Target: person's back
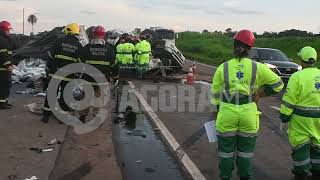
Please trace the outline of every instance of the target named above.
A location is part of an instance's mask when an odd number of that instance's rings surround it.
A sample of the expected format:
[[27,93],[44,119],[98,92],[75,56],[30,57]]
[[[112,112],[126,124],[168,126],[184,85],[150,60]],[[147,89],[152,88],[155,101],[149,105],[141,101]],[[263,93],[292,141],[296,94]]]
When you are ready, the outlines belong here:
[[[49,82],[51,78],[61,80],[60,85],[61,96],[59,99],[59,103],[62,109],[66,111],[71,111],[71,108],[69,108],[64,99],[64,89],[70,80],[71,81],[75,76],[75,75],[70,68],[62,73],[69,74],[66,76],[55,74],[58,70],[68,65],[75,63],[79,63],[80,59],[79,57],[82,46],[78,37],[80,33],[80,29],[77,23],[72,23],[67,25],[64,29],[66,36],[58,40],[52,48],[50,54],[52,58],[47,63],[47,68],[48,78],[47,82]],[[49,118],[52,113],[48,100],[48,93],[47,93],[43,109],[43,117],[41,121],[48,124]],[[58,96],[58,94],[55,95]]]
[[126,42],[128,43],[124,43],[123,46],[124,58],[126,63],[129,64],[133,64],[134,57],[135,47],[132,43]]
[[117,62],[121,64],[126,64],[125,60],[124,59],[124,50],[123,45],[124,45],[123,43],[119,43],[116,48],[117,53],[116,56]]
[[82,47],[82,45],[79,41],[79,37],[78,39],[75,35],[67,34],[66,36],[56,43],[54,47],[51,52],[55,59],[55,61],[57,68],[61,68],[67,65],[74,63],[78,63],[79,61],[79,53]]
[[[112,47],[108,44],[103,44],[105,45],[99,44],[88,44],[82,49],[81,54],[81,59],[84,63],[89,64],[93,66],[99,70],[108,79],[112,76],[113,72],[112,66],[115,64],[115,53]],[[96,82],[88,75],[84,75],[89,82]]]
[[136,45],[137,56],[137,60],[139,64],[148,64],[150,60],[151,48],[151,46],[149,42],[145,40],[143,40],[137,44]]
[[320,179],[320,70],[315,67],[315,63],[317,60],[317,53],[315,49],[309,46],[302,48],[299,54],[301,58],[301,63],[303,70],[295,73],[290,77],[285,94],[284,95],[282,101],[280,113],[280,118],[282,122],[279,131],[284,132],[286,128],[286,124],[288,123],[288,136],[290,144],[293,148],[292,158],[293,160],[293,167],[292,171],[296,180],[306,180],[309,173],[312,172],[312,179]]
[[234,168],[234,157],[236,156],[236,162],[238,170],[238,175],[241,180],[247,180],[252,178],[253,174],[251,162],[254,154],[258,131],[259,131],[259,112],[257,108],[257,96],[267,96],[275,94],[281,91],[284,86],[281,78],[277,75],[265,65],[251,60],[247,58],[251,49],[255,43],[255,38],[252,32],[247,30],[242,30],[235,35],[234,40],[234,50],[235,58],[224,63],[218,67],[214,75],[212,85],[212,104],[217,106],[218,112],[216,123],[218,142],[218,155],[220,160],[219,165],[221,179],[228,180],[232,179],[232,172]]
[[286,93],[284,97],[285,99],[289,98],[288,99],[296,98],[296,102],[295,105],[297,106],[316,107],[320,107],[320,71],[318,68],[314,67],[310,67],[297,72],[291,76],[291,83],[294,83],[294,86],[298,88],[299,90],[295,92],[296,96],[295,97],[291,97],[287,94]]
[[[266,93],[269,95],[277,93],[283,89],[283,83],[280,77],[278,76],[265,65],[261,63],[253,61],[248,58],[243,58],[240,60],[236,58],[232,59],[218,67],[213,81],[212,92],[218,92],[213,95],[219,98],[217,98],[218,103],[222,98],[226,101],[239,101],[243,100],[249,103],[254,101],[254,94],[265,85],[267,89],[265,89]],[[242,104],[243,102],[237,102]]]

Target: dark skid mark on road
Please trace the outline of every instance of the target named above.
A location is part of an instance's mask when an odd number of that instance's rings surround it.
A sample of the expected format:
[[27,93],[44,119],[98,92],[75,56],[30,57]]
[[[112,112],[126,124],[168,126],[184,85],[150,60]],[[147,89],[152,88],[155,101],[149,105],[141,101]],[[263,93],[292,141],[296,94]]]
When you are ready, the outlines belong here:
[[81,180],[81,178],[82,178],[88,174],[92,171],[92,167],[90,163],[86,163],[84,164],[83,164],[79,167],[70,173],[67,174],[62,177],[61,177],[57,180]]
[[185,177],[176,160],[170,153],[167,148],[161,140],[155,133],[149,121],[143,114],[137,116],[136,130],[141,130],[146,134],[145,138],[140,136],[129,135],[128,132],[129,130],[123,127],[119,127],[116,123],[113,128],[113,135],[114,143],[116,148],[117,158],[122,170],[123,178],[125,180],[184,180]]

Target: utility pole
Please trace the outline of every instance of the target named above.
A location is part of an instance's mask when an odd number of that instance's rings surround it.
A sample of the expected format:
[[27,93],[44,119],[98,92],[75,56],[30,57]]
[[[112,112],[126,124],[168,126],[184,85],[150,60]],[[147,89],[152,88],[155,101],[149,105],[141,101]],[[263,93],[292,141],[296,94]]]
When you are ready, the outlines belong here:
[[25,34],[25,30],[24,27],[25,29],[25,24],[24,11],[24,7],[23,10],[23,35]]

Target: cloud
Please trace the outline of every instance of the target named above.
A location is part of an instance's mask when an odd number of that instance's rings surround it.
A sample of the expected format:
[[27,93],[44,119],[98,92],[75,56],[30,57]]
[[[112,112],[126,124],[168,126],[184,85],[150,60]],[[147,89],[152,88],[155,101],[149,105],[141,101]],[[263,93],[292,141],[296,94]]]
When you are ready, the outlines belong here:
[[250,10],[245,10],[241,8],[225,8],[225,11],[228,12],[233,13],[231,14],[242,15],[260,15],[264,13],[260,11]]
[[264,13],[259,11],[253,10],[251,10],[246,7],[244,8],[241,7],[241,0],[224,0],[223,7],[223,9],[222,10],[227,13],[230,13],[238,15],[257,15],[262,14]]
[[79,12],[82,14],[92,15],[97,14],[97,13],[93,11],[84,10]]
[[239,7],[241,2],[239,1],[241,0],[225,0],[223,4],[224,7],[226,8],[230,8]]

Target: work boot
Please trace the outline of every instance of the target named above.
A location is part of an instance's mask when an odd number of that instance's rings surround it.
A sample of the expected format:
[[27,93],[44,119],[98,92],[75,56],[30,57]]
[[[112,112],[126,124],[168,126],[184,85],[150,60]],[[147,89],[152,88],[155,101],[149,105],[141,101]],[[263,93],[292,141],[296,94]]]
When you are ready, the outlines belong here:
[[296,174],[294,178],[294,180],[308,180],[308,176],[305,174]]
[[13,107],[11,106],[6,103],[0,103],[0,109],[10,109]]
[[48,123],[49,121],[50,116],[45,114],[42,118],[41,121],[44,123]]

